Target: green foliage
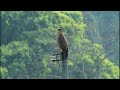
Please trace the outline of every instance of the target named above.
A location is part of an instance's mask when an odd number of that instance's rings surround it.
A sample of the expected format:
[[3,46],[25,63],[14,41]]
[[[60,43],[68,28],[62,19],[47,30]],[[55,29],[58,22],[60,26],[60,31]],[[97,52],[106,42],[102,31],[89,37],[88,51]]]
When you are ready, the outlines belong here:
[[[44,79],[51,78],[49,79],[56,78],[56,77],[53,76],[57,76],[57,78],[61,78],[60,76],[61,74],[61,68],[58,63],[54,63],[50,60],[53,53],[60,53],[56,40],[57,30],[58,27],[62,27],[64,28],[65,36],[67,37],[69,45],[68,68],[68,75],[70,79],[103,79],[101,78],[108,79],[118,79],[119,75],[118,60],[118,42],[117,44],[118,39],[118,35],[114,33],[112,36],[116,37],[114,39],[110,37],[116,45],[112,44],[110,44],[107,49],[106,44],[110,43],[109,42],[108,36],[112,33],[113,33],[113,28],[116,33],[118,28],[117,13],[108,13],[102,12],[101,14],[93,12],[70,11],[1,11],[1,50],[0,48],[1,56],[1,63],[0,68],[1,76],[0,78],[5,79],[5,78],[10,79],[37,79],[39,78]],[[111,51],[116,53],[112,57],[110,54],[109,56],[107,51],[105,50],[110,51],[112,47],[116,47]],[[110,25],[106,23],[111,22],[113,23]],[[109,31],[111,32],[106,32]],[[116,60],[115,62],[113,61]]]
[[3,79],[7,77],[8,73],[8,71],[6,67],[1,67],[0,65],[0,80],[2,78]]
[[[108,60],[110,59],[106,59],[102,62],[102,66],[104,67],[102,70],[99,78],[112,79],[119,79],[119,67],[113,63]],[[108,73],[109,73],[109,74],[108,75]]]
[[111,61],[117,65],[119,65],[119,42],[118,44],[119,40],[119,12],[111,11],[104,11],[96,12],[91,11],[87,12],[82,12],[85,14],[83,14],[85,18],[84,19],[84,20],[87,25],[86,35],[93,43],[97,43],[96,42],[100,44],[102,44],[102,45],[104,49],[104,51],[107,55],[107,56],[110,60]]

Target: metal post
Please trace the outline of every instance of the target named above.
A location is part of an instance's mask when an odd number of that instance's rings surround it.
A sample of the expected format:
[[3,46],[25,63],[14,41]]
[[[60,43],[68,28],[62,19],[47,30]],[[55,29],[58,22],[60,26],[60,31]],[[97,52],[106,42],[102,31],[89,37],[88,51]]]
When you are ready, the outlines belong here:
[[67,79],[67,59],[65,58],[65,54],[63,53],[61,53],[62,58],[61,62],[62,66],[62,79]]

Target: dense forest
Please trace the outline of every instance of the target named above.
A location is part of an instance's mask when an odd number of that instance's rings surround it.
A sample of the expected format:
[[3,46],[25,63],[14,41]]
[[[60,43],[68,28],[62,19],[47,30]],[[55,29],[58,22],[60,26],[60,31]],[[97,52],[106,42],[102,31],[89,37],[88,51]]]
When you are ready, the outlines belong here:
[[64,28],[64,32],[66,37],[68,41],[69,52],[68,57],[68,78],[71,79],[118,79],[119,77],[119,40],[119,12],[115,11],[1,11],[1,16],[0,21],[1,25],[0,28],[1,36],[0,51],[1,55],[0,64],[0,78],[3,79],[61,79],[61,66],[57,63],[51,61],[51,56],[56,53],[60,53],[60,50],[57,44],[56,38],[57,36],[57,29],[60,27]]

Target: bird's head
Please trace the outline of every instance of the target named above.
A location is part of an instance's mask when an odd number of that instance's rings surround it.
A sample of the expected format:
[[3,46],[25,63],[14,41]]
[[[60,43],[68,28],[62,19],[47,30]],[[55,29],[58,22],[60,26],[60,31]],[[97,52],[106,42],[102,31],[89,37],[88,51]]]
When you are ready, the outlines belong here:
[[58,30],[59,32],[63,32],[63,28],[59,28]]

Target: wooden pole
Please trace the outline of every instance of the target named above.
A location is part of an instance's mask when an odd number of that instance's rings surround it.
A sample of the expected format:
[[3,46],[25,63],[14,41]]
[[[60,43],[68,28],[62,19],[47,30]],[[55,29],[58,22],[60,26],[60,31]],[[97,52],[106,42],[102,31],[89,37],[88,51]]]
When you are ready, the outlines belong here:
[[67,59],[65,58],[65,54],[63,53],[61,53],[62,58],[61,62],[62,66],[62,79],[67,79]]

